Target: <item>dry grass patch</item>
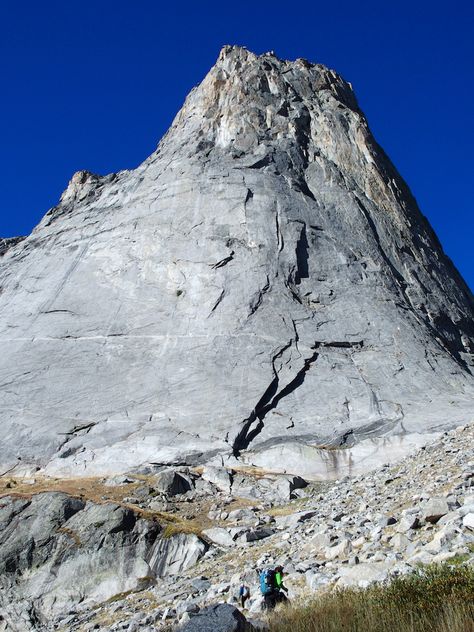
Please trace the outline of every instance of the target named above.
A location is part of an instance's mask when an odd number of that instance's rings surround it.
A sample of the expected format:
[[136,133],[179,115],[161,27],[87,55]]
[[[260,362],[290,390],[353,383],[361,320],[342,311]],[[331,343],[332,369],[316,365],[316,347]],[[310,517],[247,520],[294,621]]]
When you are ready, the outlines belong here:
[[305,606],[282,608],[270,618],[270,629],[274,632],[474,632],[474,569],[467,567],[454,567],[443,565],[422,568],[411,575],[398,578],[388,585],[375,585],[366,589],[351,589],[322,594]]
[[11,496],[30,498],[34,495],[49,492],[62,492],[71,496],[98,503],[109,502],[123,503],[124,498],[132,494],[134,490],[141,486],[141,482],[111,487],[104,485],[104,479],[99,477],[61,478],[40,477],[26,478],[0,478],[0,497]]
[[266,512],[269,515],[273,517],[290,515],[299,511],[303,510],[308,503],[308,498],[302,498],[290,502],[289,504],[273,507]]

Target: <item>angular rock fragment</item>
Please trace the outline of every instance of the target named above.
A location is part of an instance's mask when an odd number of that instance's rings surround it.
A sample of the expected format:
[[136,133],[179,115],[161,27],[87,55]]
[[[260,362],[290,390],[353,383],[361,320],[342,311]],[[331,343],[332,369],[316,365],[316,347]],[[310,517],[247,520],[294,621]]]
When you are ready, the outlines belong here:
[[217,527],[213,528],[210,528],[203,531],[203,535],[217,545],[227,547],[235,545],[234,539],[229,531],[224,528]]
[[462,522],[463,526],[464,526],[473,531],[474,531],[474,513],[467,513],[463,518]]
[[435,524],[442,516],[446,515],[449,511],[449,507],[447,502],[445,498],[432,498],[427,501],[422,508],[422,512],[421,516],[424,521]]
[[247,621],[244,615],[235,607],[229,604],[220,604],[205,608],[195,615],[192,616],[188,622],[178,628],[179,632],[252,632],[254,629]]
[[230,493],[232,485],[232,472],[224,468],[209,466],[203,468],[201,476],[204,480],[214,484],[218,489],[225,492]]
[[193,488],[189,480],[189,479],[173,469],[167,469],[157,474],[153,479],[153,485],[156,490],[169,496],[173,496],[185,493]]
[[352,587],[356,586],[362,588],[366,587],[372,583],[383,581],[388,575],[391,569],[391,565],[385,562],[374,562],[370,563],[362,564],[350,567],[341,567],[339,571],[340,578],[337,583],[337,587]]
[[153,573],[158,577],[162,577],[166,575],[178,575],[192,566],[204,555],[208,548],[208,544],[195,535],[182,533],[174,535],[170,537],[158,540],[150,553],[148,563]]

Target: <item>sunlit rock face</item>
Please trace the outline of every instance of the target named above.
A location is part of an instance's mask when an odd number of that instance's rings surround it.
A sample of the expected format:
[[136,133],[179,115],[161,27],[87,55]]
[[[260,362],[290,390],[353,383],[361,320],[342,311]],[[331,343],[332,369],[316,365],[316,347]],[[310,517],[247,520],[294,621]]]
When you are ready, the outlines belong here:
[[[474,349],[473,296],[440,245],[403,180],[373,138],[350,85],[331,69],[302,60],[291,62],[226,46],[202,83],[193,89],[155,153],[136,169],[102,177],[82,171],[74,175],[58,206],[50,210],[32,234],[22,241],[2,240],[0,255],[0,356],[1,459],[3,471],[15,466],[17,472],[39,465],[48,474],[76,475],[124,471],[152,464],[242,462],[280,471],[310,472],[318,478],[339,471],[337,464],[370,453],[370,461],[388,460],[393,446],[419,445],[421,437],[471,419],[473,395],[472,354]],[[320,454],[341,447],[341,456]]]

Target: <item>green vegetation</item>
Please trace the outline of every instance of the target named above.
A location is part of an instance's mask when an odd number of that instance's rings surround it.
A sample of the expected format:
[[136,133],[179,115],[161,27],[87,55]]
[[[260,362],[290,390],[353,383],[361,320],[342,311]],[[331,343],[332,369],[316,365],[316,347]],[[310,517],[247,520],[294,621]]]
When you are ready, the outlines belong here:
[[375,585],[366,589],[348,589],[322,594],[305,606],[281,608],[269,619],[271,632],[474,632],[474,568],[465,566],[436,565],[419,569],[411,575],[398,578],[387,585]]

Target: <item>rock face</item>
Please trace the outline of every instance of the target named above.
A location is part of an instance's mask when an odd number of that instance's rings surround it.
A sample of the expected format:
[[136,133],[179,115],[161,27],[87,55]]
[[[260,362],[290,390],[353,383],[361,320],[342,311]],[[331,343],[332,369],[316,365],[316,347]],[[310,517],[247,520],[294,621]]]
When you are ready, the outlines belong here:
[[219,466],[241,462],[312,477],[338,477],[423,442],[426,434],[469,419],[474,387],[471,365],[474,341],[473,296],[445,254],[402,179],[373,138],[350,85],[329,68],[302,60],[287,63],[270,54],[259,56],[239,47],[225,47],[204,81],[192,91],[155,153],[136,169],[102,177],[84,171],[76,173],[60,201],[25,240],[2,245],[0,265],[0,373],[2,469],[40,467],[48,474],[114,473],[149,464],[206,463]]
[[[61,493],[43,493],[26,500],[5,497],[0,499],[0,594],[0,611],[10,625],[18,624],[20,630],[38,629],[54,614],[67,612],[68,608],[82,601],[92,602],[109,598],[115,594],[146,586],[155,576],[148,563],[149,559],[156,556],[161,544],[160,540],[155,544],[160,528],[156,523],[138,519],[132,511],[113,504],[101,505],[83,502]],[[15,619],[20,612],[26,618],[22,626]]]
[[[208,545],[194,534],[177,534],[171,537],[162,537],[160,525],[155,521],[141,517],[126,507],[111,503],[100,504],[78,500],[63,493],[42,493],[27,499],[12,497],[0,497],[0,616],[7,620],[12,630],[18,630],[41,629],[51,617],[63,614],[71,607],[82,602],[89,605],[106,600],[118,594],[142,589],[154,584],[157,578],[172,576],[182,573],[195,564],[208,549]],[[17,617],[25,619],[21,625],[16,621]]]

